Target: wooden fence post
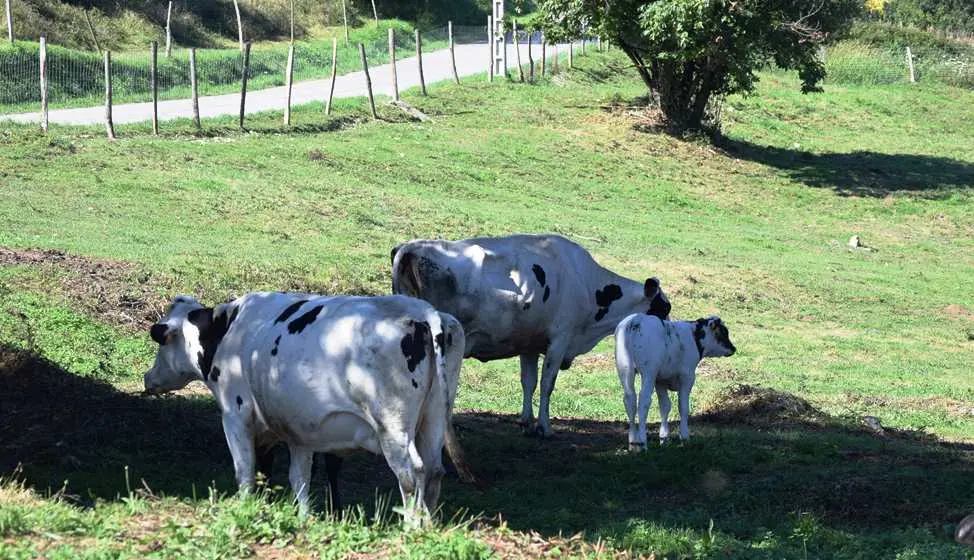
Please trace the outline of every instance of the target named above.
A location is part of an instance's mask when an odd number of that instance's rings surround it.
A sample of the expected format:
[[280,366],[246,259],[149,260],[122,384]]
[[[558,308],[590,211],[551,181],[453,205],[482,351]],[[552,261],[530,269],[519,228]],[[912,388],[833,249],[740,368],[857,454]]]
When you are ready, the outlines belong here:
[[158,70],[157,66],[158,58],[158,45],[157,41],[151,41],[150,46],[151,50],[150,73],[150,85],[152,96],[152,128],[153,134],[159,134],[158,113]]
[[552,75],[559,73],[559,60],[558,45],[557,40],[553,45],[553,54],[552,71]]
[[399,101],[399,95],[395,51],[395,35],[394,28],[390,27],[388,31],[389,64],[391,68],[392,84],[392,95],[394,101]]
[[494,47],[493,24],[493,17],[488,15],[487,35],[488,40],[487,43],[489,55],[488,74],[488,81],[492,82],[494,78]]
[[349,32],[348,27],[347,4],[346,0],[342,0],[343,16],[343,21],[346,47],[350,47]]
[[40,83],[41,105],[41,128],[42,132],[47,132],[49,125],[48,96],[47,71],[47,61],[46,34],[42,33],[40,36],[39,49],[39,63]]
[[527,51],[529,66],[529,81],[534,83],[534,62],[532,52],[532,48],[533,32],[529,32],[528,35]]
[[166,34],[165,55],[167,58],[171,57],[172,36],[171,29],[171,18],[173,6],[172,0],[168,2],[167,16],[166,19]]
[[581,55],[583,56],[587,53],[585,52],[586,46],[586,38],[584,34],[583,34],[581,38]]
[[8,38],[9,42],[14,43],[13,29],[13,25],[11,5],[11,0],[5,0],[5,8],[6,22]]
[[544,36],[542,33],[541,38],[541,75],[543,78],[546,74],[546,41]]
[[196,67],[196,48],[190,48],[189,53],[190,76],[193,118],[194,125],[198,131],[201,127],[199,107],[198,89]]
[[574,45],[573,40],[570,39],[568,44],[569,52],[569,59],[568,57],[569,65],[569,69],[573,69],[574,65],[574,51],[573,53]]
[[416,54],[418,67],[419,81],[420,79],[421,94],[424,96],[428,95],[424,77],[422,51],[422,42],[420,30],[416,28],[415,32]]
[[916,83],[915,70],[913,58],[911,49],[908,45],[906,48],[906,56],[908,65],[909,73],[909,78],[911,83]]
[[524,83],[525,79],[524,72],[521,62],[519,47],[519,41],[517,35],[517,25],[516,20],[512,20],[512,26],[513,42],[515,47],[516,61],[518,68],[520,82]]
[[330,87],[325,109],[326,115],[330,115],[331,107],[334,91],[337,73],[337,38],[333,38],[333,47],[331,71]]
[[112,82],[111,55],[110,50],[104,50],[104,57],[105,85],[105,118],[106,130],[109,141],[115,141],[115,136],[112,115]]
[[452,21],[448,21],[448,36],[449,46],[451,61],[451,66],[456,84],[459,85],[460,81],[456,66],[456,61],[455,57],[454,44],[453,30]]
[[284,115],[284,122],[285,126],[290,126],[291,120],[291,105],[293,78],[293,71],[295,52],[295,47],[293,43],[290,43],[288,51],[288,57],[286,67],[286,103]]
[[243,63],[241,83],[241,93],[239,119],[239,127],[244,130],[245,116],[245,105],[250,58],[251,42],[247,41],[244,45],[243,56]]
[[602,41],[601,36],[597,36],[597,40],[596,38],[597,44],[597,50],[598,52],[602,52]]
[[367,90],[369,103],[372,116],[374,119],[378,119],[373,93],[371,80],[369,75],[368,66],[365,48],[363,43],[359,43],[360,54]]

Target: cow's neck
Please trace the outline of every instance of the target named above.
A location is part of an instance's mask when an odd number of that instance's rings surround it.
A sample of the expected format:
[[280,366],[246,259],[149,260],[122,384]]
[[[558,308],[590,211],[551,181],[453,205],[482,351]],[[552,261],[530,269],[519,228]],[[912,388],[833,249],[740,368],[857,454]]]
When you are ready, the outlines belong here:
[[199,339],[201,350],[198,355],[198,366],[205,382],[210,373],[214,357],[220,344],[236,316],[236,308],[231,310],[229,304],[222,304],[212,308],[204,308],[195,310],[190,313],[187,319],[199,329]]
[[[633,313],[646,311],[644,289],[643,284],[624,277],[604,268],[599,267],[598,273],[593,277],[594,282],[590,287],[591,297],[597,301],[597,294],[600,290],[604,293],[609,286],[618,286],[621,292],[621,297],[612,301],[601,315],[598,310],[603,308],[598,307],[591,323],[593,331],[591,335],[600,339],[612,333],[620,321],[627,316]],[[601,318],[595,320],[596,316]]]

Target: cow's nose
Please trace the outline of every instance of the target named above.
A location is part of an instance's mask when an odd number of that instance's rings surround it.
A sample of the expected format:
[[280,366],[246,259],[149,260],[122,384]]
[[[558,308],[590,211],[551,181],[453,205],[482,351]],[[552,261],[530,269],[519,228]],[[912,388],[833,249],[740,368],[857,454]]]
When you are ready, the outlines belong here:
[[736,352],[736,347],[733,345],[731,345],[729,349],[730,351],[730,352],[729,356],[734,355]]

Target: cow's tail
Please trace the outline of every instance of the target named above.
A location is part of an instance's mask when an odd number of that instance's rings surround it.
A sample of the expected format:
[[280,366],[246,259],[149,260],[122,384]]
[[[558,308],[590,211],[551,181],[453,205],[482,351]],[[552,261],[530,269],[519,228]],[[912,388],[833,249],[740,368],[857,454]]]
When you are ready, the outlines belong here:
[[456,469],[460,479],[466,483],[475,483],[475,478],[468,465],[454,429],[452,415],[457,393],[455,389],[459,380],[457,371],[457,379],[452,382],[446,355],[448,347],[454,344],[463,344],[463,340],[453,340],[451,344],[447,343],[451,337],[446,322],[442,320],[440,313],[433,310],[428,314],[431,331],[431,339],[434,371],[435,379],[439,381],[432,386],[439,385],[444,394],[445,404],[445,446],[447,454]]
[[392,268],[391,272],[392,278],[392,293],[406,295],[414,297],[420,297],[422,287],[416,264],[416,257],[405,243],[394,248],[392,252]]

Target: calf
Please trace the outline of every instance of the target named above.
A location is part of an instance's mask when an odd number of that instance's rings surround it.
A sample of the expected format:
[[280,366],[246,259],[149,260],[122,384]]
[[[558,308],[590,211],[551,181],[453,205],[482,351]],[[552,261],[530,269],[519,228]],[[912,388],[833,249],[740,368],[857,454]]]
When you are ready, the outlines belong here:
[[[646,315],[633,314],[621,321],[615,331],[617,370],[624,393],[624,402],[629,421],[629,450],[645,449],[646,443],[646,420],[651,401],[651,393],[654,387],[659,399],[661,422],[659,437],[662,443],[669,437],[668,417],[671,407],[667,390],[678,391],[680,420],[679,438],[686,441],[689,437],[688,422],[690,393],[694,384],[696,367],[704,357],[723,357],[733,355],[737,350],[730,340],[728,330],[719,317],[701,318],[694,322],[673,322]],[[638,404],[639,420],[636,424],[637,399],[633,381],[637,372],[642,376]]]
[[[527,429],[536,429],[542,436],[550,436],[549,406],[558,371],[569,368],[575,356],[588,352],[602,339],[611,334],[621,319],[634,312],[646,312],[667,319],[671,307],[656,278],[638,282],[620,276],[600,266],[584,248],[563,237],[555,235],[513,235],[505,237],[469,239],[455,242],[439,240],[413,240],[392,250],[392,292],[422,298],[441,311],[455,316],[462,324],[466,337],[465,356],[485,361],[520,356],[523,397],[521,424]],[[538,421],[534,427],[532,399],[538,382],[538,357],[544,353]]]
[[382,454],[398,479],[408,523],[424,520],[438,501],[443,470],[441,455],[444,445],[462,478],[470,479],[452,428],[452,412],[457,392],[465,338],[459,321],[421,301],[400,296],[372,297],[330,297],[282,293],[252,293],[213,308],[205,308],[191,297],[177,296],[165,317],[151,328],[151,337],[160,345],[154,365],[143,380],[148,394],[178,389],[195,379],[203,380],[218,402],[239,488],[245,493],[253,486],[255,474],[255,450],[283,440],[290,451],[290,481],[303,513],[308,512],[312,454],[317,451],[340,453],[361,449]]

